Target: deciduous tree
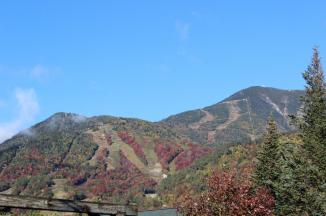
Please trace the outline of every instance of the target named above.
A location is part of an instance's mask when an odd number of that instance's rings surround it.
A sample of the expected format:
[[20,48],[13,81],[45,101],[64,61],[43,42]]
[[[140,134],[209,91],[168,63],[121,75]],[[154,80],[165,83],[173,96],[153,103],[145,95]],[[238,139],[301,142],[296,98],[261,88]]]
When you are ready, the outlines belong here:
[[208,181],[208,191],[196,198],[192,198],[187,195],[180,205],[179,210],[185,216],[223,216],[227,215],[238,216],[263,216],[273,215],[274,198],[273,197],[266,188],[259,188],[256,190],[253,189],[252,184],[241,176],[238,176],[236,172],[233,171],[229,172],[225,172],[215,171]]

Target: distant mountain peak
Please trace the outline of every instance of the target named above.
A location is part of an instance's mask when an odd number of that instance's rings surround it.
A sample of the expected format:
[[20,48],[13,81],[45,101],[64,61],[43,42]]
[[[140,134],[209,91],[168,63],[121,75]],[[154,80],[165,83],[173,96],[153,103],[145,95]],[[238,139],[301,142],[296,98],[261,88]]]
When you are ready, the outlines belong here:
[[292,131],[294,128],[290,125],[288,115],[297,113],[301,105],[300,98],[304,93],[302,90],[284,90],[271,87],[253,86],[248,88],[240,90],[229,97],[213,105],[200,109],[185,112],[171,116],[163,121],[181,133],[200,143],[219,144],[245,142],[249,142],[262,136],[265,130],[265,123],[271,114],[278,124],[280,130],[284,132]]
[[73,119],[77,118],[78,120],[78,118],[87,119],[87,117],[74,113],[68,112],[58,112],[49,117],[49,119],[56,119],[60,118],[58,119],[63,118],[61,119],[68,118]]
[[87,121],[89,119],[85,116],[74,113],[62,112],[57,112],[48,118],[45,122],[64,122],[71,121],[75,123],[79,123]]

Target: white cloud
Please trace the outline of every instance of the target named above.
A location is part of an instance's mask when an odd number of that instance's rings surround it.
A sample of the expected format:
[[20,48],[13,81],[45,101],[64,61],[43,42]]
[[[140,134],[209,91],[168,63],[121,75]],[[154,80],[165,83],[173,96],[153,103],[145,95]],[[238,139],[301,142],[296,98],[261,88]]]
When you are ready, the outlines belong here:
[[189,37],[190,25],[191,24],[180,21],[177,21],[176,24],[176,30],[178,34],[180,39],[183,40],[187,40]]
[[35,120],[36,116],[39,112],[39,105],[36,94],[34,90],[35,89],[22,89],[18,88],[15,92],[15,98],[17,103],[18,113],[17,111],[17,116],[9,122],[1,123],[0,124],[0,143],[7,139],[11,138],[14,135],[20,131],[29,124]]

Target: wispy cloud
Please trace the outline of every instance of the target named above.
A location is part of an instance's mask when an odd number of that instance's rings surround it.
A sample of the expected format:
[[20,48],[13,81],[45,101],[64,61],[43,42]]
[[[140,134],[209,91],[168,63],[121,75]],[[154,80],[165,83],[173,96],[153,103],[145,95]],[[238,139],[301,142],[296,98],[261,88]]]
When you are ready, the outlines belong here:
[[31,75],[34,77],[40,77],[45,75],[48,74],[48,68],[47,70],[44,66],[40,65],[37,65],[33,67],[31,71]]
[[10,138],[17,133],[26,127],[27,125],[35,120],[36,116],[39,112],[40,109],[36,93],[33,89],[23,89],[19,88],[15,90],[15,97],[18,109],[17,116],[10,121],[8,122],[0,123],[0,143]]
[[29,67],[12,67],[0,65],[0,75],[4,75],[7,77],[15,78],[19,78],[21,79],[23,77],[29,80],[31,80],[39,82],[44,82],[48,81],[57,76],[61,73],[61,69],[58,67],[51,67],[45,66],[41,64],[36,64],[36,65]]
[[44,78],[50,75],[50,70],[44,66],[39,64],[37,65],[36,65],[32,68],[30,72],[30,76],[34,79],[38,80],[39,81],[43,80]]
[[190,23],[183,22],[179,20],[177,20],[176,23],[176,30],[179,36],[180,40],[184,40],[183,41],[188,39],[189,37],[190,27]]

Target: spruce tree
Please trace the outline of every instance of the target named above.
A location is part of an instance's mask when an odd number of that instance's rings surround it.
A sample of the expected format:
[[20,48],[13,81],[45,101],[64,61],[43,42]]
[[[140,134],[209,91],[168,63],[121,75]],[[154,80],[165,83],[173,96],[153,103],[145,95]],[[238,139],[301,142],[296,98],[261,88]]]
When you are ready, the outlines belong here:
[[303,76],[306,82],[305,92],[305,96],[303,98],[303,105],[301,123],[299,126],[301,134],[303,139],[304,145],[304,149],[308,157],[313,164],[317,166],[320,172],[322,172],[324,178],[326,174],[326,109],[326,90],[323,70],[322,67],[319,55],[319,51],[316,47],[314,50],[312,61],[305,72],[304,71]]
[[303,172],[303,169],[307,168],[304,163],[304,160],[302,160],[302,156],[300,153],[300,145],[290,142],[285,141],[280,143],[279,152],[279,156],[277,164],[278,168],[278,178],[273,183],[273,187],[276,203],[275,207],[275,211],[276,215],[307,215],[307,211],[306,206],[307,206],[306,195],[309,187],[304,180],[307,172]]
[[257,186],[265,187],[273,191],[274,187],[273,186],[274,182],[277,180],[278,176],[277,162],[278,156],[279,138],[280,138],[275,121],[271,117],[268,122],[267,128],[267,132],[264,138],[264,142],[260,147],[257,154],[257,158],[258,162],[257,163],[254,175],[254,179]]
[[305,95],[302,99],[303,104],[301,114],[293,118],[297,124],[303,143],[303,145],[294,143],[280,142],[275,122],[270,119],[264,142],[260,148],[257,155],[258,163],[254,175],[257,186],[263,186],[269,188],[274,193],[276,204],[275,213],[278,215],[326,215],[326,117],[326,87],[318,49],[315,47],[312,61],[303,75],[306,82],[305,91]]
[[301,155],[303,162],[301,165],[295,164],[297,171],[293,177],[297,181],[297,185],[302,185],[295,191],[299,193],[301,198],[299,203],[297,204],[303,206],[303,210],[308,215],[326,215],[326,86],[318,49],[314,48],[313,58],[311,63],[303,74],[303,78],[306,80],[305,93],[302,99],[303,105],[300,116],[294,117],[295,122],[296,122],[303,141],[303,147],[301,151]]

